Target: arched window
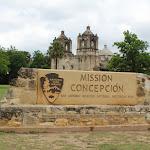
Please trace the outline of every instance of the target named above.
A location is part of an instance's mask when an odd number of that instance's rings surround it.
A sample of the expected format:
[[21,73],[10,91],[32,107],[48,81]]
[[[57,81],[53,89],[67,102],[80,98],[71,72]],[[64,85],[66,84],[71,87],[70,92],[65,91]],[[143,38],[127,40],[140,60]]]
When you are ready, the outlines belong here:
[[73,66],[72,64],[71,67],[72,71],[74,67]]
[[65,46],[67,52],[68,49],[67,42]]
[[105,61],[108,61],[108,55],[105,55]]
[[92,39],[91,44],[92,49],[94,47],[94,43]]
[[82,47],[84,47],[84,43],[85,44],[83,39],[82,43]]

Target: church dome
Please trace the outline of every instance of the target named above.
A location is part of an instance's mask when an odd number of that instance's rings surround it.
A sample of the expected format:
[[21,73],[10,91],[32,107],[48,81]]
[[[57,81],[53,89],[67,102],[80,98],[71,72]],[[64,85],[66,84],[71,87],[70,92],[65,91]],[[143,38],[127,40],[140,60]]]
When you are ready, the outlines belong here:
[[104,49],[102,50],[100,50],[99,55],[114,56],[112,55],[114,55],[109,49],[108,51],[107,45],[104,45]]
[[81,35],[87,35],[85,36],[90,35],[95,35],[91,32],[90,27],[91,26],[87,26],[87,27],[86,31]]
[[56,39],[60,39],[58,40],[63,39],[67,40],[69,39],[65,36],[64,31],[61,31],[61,35]]

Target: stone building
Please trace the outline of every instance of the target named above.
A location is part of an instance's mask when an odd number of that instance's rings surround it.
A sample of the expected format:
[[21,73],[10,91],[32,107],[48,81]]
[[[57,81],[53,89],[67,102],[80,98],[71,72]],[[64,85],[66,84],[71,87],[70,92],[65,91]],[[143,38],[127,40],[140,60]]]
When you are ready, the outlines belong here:
[[[99,50],[98,47],[98,38],[97,34],[94,35],[91,31],[89,26],[88,25],[86,31],[82,34],[79,33],[78,37],[77,38],[77,47],[76,54],[75,56],[72,52],[72,43],[71,39],[66,37],[63,30],[62,32],[61,30],[61,35],[57,38],[54,39],[54,41],[59,41],[64,45],[65,49],[65,54],[62,59],[58,59],[57,62],[57,69],[61,70],[65,69],[66,70],[91,70],[96,67],[101,68],[105,68],[106,65],[113,55],[113,53],[109,50],[107,49],[107,45],[104,45],[104,49],[103,50]],[[51,61],[51,69],[55,69],[56,67],[56,61],[57,60],[53,59]]]

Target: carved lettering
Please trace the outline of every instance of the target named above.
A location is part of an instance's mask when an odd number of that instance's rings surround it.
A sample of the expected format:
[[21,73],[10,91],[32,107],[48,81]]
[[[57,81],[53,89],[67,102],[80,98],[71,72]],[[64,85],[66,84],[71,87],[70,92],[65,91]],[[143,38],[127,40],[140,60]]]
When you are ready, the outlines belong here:
[[94,74],[96,75],[92,74],[81,74],[80,81],[95,81],[104,82],[109,81],[107,82],[112,82],[112,75],[104,75]]

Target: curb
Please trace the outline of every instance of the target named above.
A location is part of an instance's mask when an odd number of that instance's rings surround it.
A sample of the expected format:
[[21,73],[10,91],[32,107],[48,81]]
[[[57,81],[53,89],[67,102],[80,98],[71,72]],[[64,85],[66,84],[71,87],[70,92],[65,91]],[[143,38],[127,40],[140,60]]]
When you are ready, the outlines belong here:
[[30,131],[39,132],[43,133],[41,132],[53,133],[70,132],[80,132],[97,131],[103,131],[107,132],[116,131],[147,131],[149,127],[150,129],[150,124],[144,124],[140,125],[132,125],[120,126],[116,125],[110,126],[111,125],[107,126],[94,126],[96,127],[92,126],[86,127],[81,126],[63,127],[64,126],[58,127],[41,126],[29,127],[7,127],[9,126],[0,127],[0,130],[5,131],[13,131],[17,133],[32,132]]

